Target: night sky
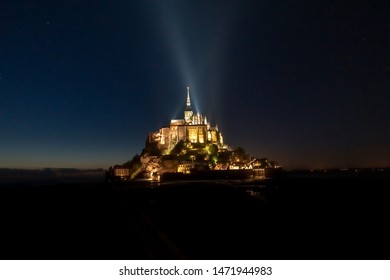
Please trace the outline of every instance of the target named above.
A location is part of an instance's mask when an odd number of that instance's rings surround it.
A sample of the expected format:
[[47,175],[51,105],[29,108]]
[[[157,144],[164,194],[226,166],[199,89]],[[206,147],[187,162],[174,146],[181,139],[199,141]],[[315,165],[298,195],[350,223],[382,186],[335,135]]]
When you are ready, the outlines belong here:
[[171,118],[182,118],[186,100],[186,85],[190,86],[193,108],[203,114],[222,131],[226,143],[234,147],[242,146],[250,155],[278,161],[284,168],[383,167],[390,166],[390,8],[385,1],[240,1],[157,1],[21,1],[1,0],[0,5],[0,167],[25,168],[60,167],[91,168],[107,168],[111,165],[124,163],[142,150],[148,133],[168,124]]

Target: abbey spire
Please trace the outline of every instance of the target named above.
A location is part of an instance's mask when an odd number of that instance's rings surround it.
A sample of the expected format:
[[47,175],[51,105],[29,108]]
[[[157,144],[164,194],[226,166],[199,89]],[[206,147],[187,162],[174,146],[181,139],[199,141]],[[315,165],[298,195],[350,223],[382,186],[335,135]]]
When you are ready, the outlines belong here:
[[193,115],[193,112],[191,106],[190,95],[189,86],[187,86],[187,96],[186,107],[184,113],[184,118],[186,123],[188,123],[190,122]]
[[189,94],[189,89],[190,89],[188,85],[187,87],[187,102],[186,103],[187,107],[191,107],[190,94],[189,96],[190,92]]

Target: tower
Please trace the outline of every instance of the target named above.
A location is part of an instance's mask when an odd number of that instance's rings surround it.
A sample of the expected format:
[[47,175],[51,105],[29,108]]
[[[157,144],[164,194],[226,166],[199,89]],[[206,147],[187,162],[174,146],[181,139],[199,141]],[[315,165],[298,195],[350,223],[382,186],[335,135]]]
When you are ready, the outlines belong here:
[[193,113],[191,106],[190,95],[189,91],[189,87],[187,87],[187,96],[186,107],[184,113],[184,118],[186,123],[190,122],[192,117]]

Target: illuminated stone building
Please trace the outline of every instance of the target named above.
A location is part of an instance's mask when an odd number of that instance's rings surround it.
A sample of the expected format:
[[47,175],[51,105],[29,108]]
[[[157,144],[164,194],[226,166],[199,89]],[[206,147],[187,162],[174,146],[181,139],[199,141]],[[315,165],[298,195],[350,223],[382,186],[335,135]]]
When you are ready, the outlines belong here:
[[205,116],[198,113],[194,113],[191,106],[189,87],[187,87],[187,98],[184,113],[184,119],[172,119],[169,125],[160,128],[158,132],[153,132],[149,134],[149,143],[156,142],[159,148],[163,150],[163,152],[169,151],[181,140],[187,142],[204,144],[208,143],[215,144],[219,147],[223,147],[223,138],[222,133],[218,130],[218,126],[212,127]]
[[114,176],[118,178],[125,178],[130,176],[130,172],[129,168],[121,165],[115,165],[112,171],[113,175]]

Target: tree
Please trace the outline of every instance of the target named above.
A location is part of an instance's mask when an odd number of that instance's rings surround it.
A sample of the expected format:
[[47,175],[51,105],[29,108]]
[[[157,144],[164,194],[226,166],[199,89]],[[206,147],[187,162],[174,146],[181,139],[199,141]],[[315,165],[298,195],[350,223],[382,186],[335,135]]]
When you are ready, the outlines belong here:
[[176,143],[175,147],[171,150],[170,154],[175,156],[179,156],[182,152],[182,150],[186,148],[186,145],[184,141],[182,140],[180,140],[180,141]]
[[157,142],[149,142],[147,141],[145,145],[145,147],[142,152],[142,155],[144,155],[146,154],[150,156],[161,156],[162,152],[159,148]]
[[234,149],[233,154],[234,152],[234,160],[237,161],[244,161],[246,159],[247,155],[245,152],[245,150],[241,147],[236,147],[238,148]]
[[232,152],[228,151],[224,151],[219,153],[218,154],[218,162],[224,164],[225,164],[229,163],[232,155]]
[[216,156],[218,153],[218,146],[215,144],[209,144],[207,147],[208,155],[209,153],[210,157]]

